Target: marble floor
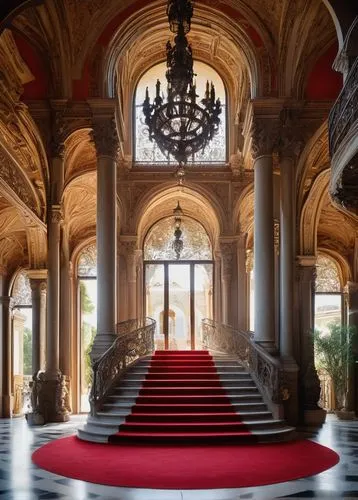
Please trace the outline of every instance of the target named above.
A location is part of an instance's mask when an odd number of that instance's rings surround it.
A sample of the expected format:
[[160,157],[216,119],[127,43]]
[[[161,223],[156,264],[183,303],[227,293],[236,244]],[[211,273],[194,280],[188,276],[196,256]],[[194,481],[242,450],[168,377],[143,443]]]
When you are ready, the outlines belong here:
[[38,468],[31,461],[31,452],[52,439],[73,434],[78,426],[84,421],[85,416],[73,416],[70,422],[65,424],[51,424],[38,428],[29,428],[25,419],[0,419],[0,499],[9,500],[59,499],[66,500],[102,499],[109,500],[229,500],[250,499],[259,500],[280,498],[285,499],[313,498],[320,499],[358,499],[358,421],[339,421],[330,414],[325,425],[318,432],[312,433],[302,430],[303,435],[334,449],[340,456],[340,463],[323,473],[299,480],[256,488],[208,490],[159,490],[115,488],[64,478]]

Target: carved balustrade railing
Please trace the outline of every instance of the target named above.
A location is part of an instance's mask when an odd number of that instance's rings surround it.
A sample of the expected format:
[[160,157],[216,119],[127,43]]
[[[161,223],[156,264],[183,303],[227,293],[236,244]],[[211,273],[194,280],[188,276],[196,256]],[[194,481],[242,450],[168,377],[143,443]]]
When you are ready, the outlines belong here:
[[267,353],[267,351],[253,341],[253,332],[247,332],[235,329],[227,325],[223,325],[209,319],[202,320],[203,334],[203,346],[213,351],[217,351],[229,354],[237,357],[241,364],[249,371],[262,393],[264,393],[267,399],[273,403],[279,404],[288,397],[284,385],[284,372],[280,360]]
[[117,337],[110,348],[97,360],[92,364],[93,374],[93,382],[89,398],[91,409],[91,414],[95,415],[100,408],[104,400],[109,393],[116,382],[132,363],[141,357],[151,354],[154,350],[154,334],[156,322],[151,318],[146,318],[130,320],[117,324],[116,331]]
[[342,90],[330,113],[328,125],[329,127],[329,137],[330,151],[331,157],[335,153],[354,122],[358,120],[358,57],[351,68]]

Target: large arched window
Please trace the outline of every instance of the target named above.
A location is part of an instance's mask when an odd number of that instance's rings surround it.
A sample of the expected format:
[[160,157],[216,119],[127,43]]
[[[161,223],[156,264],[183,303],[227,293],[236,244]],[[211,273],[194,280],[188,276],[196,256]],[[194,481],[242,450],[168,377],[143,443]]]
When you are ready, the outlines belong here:
[[317,259],[316,269],[315,298],[315,328],[321,331],[328,331],[328,324],[335,322],[341,323],[343,319],[343,299],[341,282],[337,266],[334,260],[321,254]]
[[88,400],[89,392],[92,382],[92,373],[90,355],[94,338],[96,334],[97,316],[97,254],[96,247],[94,244],[85,248],[79,256],[77,268],[79,305],[80,343],[79,341],[80,353],[80,411],[85,412],[89,411],[89,404]]
[[[167,68],[164,62],[154,66],[145,73],[139,81],[137,87],[135,95],[134,118],[134,132],[135,136],[134,145],[134,153],[135,163],[140,164],[150,164],[165,165],[176,164],[176,160],[170,156],[165,156],[156,145],[155,141],[151,142],[149,138],[147,125],[146,127],[142,107],[147,86],[152,99],[154,96],[155,88],[155,84],[158,78],[160,80],[164,89],[166,80],[165,75]],[[226,97],[225,88],[222,80],[218,73],[210,66],[200,61],[194,61],[194,72],[197,76],[195,77],[198,100],[202,99],[205,93],[206,81],[213,82],[217,97],[219,97],[222,104],[222,112],[220,116],[220,122],[219,131],[210,142],[203,152],[201,151],[195,154],[192,158],[188,160],[188,164],[223,164],[227,161],[226,140]]]
[[12,346],[12,354],[13,392],[14,396],[13,407],[13,415],[20,415],[27,410],[29,391],[29,384],[32,374],[32,304],[31,289],[29,279],[27,275],[24,271],[20,271],[16,277],[12,289]]

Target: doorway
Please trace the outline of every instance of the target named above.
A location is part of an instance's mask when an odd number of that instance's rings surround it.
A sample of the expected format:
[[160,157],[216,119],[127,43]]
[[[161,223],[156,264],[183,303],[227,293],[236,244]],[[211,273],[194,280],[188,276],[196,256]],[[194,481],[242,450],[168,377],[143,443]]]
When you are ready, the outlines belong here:
[[145,297],[146,315],[156,320],[157,326],[155,337],[155,349],[181,350],[202,349],[202,338],[201,319],[213,317],[213,264],[212,260],[200,261],[187,261],[145,261],[144,269]]

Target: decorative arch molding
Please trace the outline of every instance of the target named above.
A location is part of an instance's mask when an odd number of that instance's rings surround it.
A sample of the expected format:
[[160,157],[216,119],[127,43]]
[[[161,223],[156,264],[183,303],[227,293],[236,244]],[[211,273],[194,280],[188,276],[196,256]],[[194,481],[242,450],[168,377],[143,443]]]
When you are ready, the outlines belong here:
[[96,244],[96,236],[92,236],[88,238],[77,244],[73,250],[71,255],[70,260],[72,264],[72,268],[74,271],[74,277],[77,278],[78,262],[82,252],[88,247]]
[[212,244],[213,248],[215,248],[219,236],[222,232],[224,215],[213,199],[211,194],[202,192],[197,186],[193,187],[187,185],[179,190],[177,186],[162,186],[159,188],[154,189],[143,198],[138,206],[133,218],[135,222],[135,231],[138,236],[137,243],[137,248],[142,248],[144,239],[150,227],[158,220],[164,217],[173,216],[173,210],[179,200],[185,215],[195,219],[202,224],[208,234]]
[[352,274],[350,266],[346,258],[334,250],[323,247],[317,247],[317,254],[327,257],[331,259],[336,263],[342,290],[348,281],[352,281]]
[[4,146],[0,142],[0,186],[3,190],[6,197],[9,197],[14,200],[17,205],[28,212],[30,211],[37,217],[41,217],[41,206],[40,201],[33,185],[19,166],[15,159]]
[[239,198],[235,204],[233,211],[233,215],[234,233],[248,233],[252,232],[253,228],[254,193],[254,186],[251,182],[241,193]]
[[[64,209],[64,222],[67,228],[70,239],[70,244],[74,246],[85,239],[89,232],[95,235],[96,229],[96,195],[97,191],[96,180],[96,171],[89,171],[84,173],[79,173],[69,182],[65,186],[62,197],[62,202]],[[81,198],[81,204],[77,203]]]
[[97,159],[96,152],[92,139],[92,128],[83,127],[70,132],[65,141],[66,150],[65,151],[65,185],[69,184],[77,178],[77,177],[89,172],[95,171]]
[[326,119],[323,124],[317,129],[306,145],[299,159],[296,170],[296,185],[298,185],[298,190],[296,203],[297,207],[297,213],[300,213],[313,183],[317,175],[328,167],[330,166],[330,161],[328,143],[328,124]]
[[314,181],[313,185],[305,202],[300,216],[299,255],[317,255],[317,230],[323,201],[328,188],[330,171],[327,167],[327,169],[318,174]]

